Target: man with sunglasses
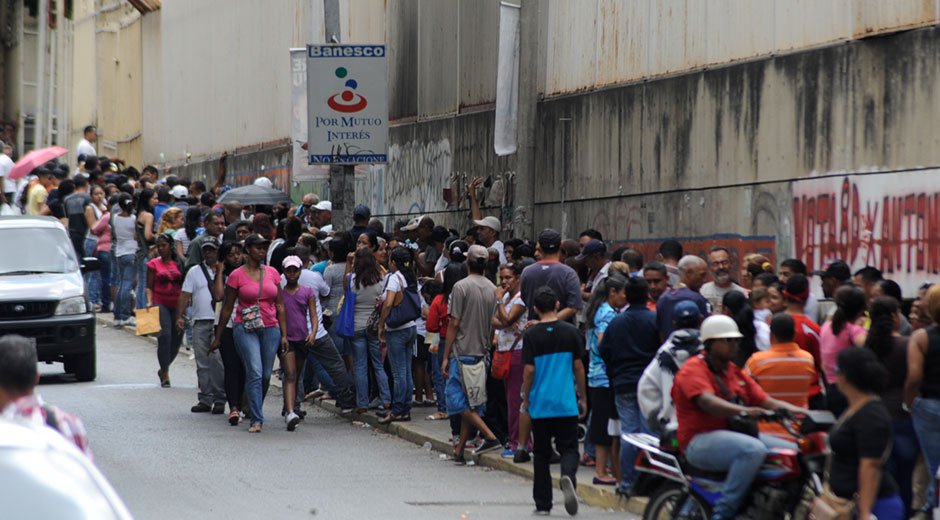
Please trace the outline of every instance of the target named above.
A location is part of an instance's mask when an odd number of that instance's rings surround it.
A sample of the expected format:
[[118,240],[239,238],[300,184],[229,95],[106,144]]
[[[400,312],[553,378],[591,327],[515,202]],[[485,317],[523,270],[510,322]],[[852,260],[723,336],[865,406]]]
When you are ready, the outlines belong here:
[[760,386],[733,363],[734,358],[742,335],[733,319],[723,315],[713,315],[702,323],[701,338],[705,346],[703,353],[687,361],[678,372],[671,393],[675,406],[678,423],[677,441],[689,463],[698,468],[712,472],[728,472],[721,491],[722,496],[715,505],[712,519],[733,519],[744,499],[768,452],[768,447],[792,447],[792,444],[769,435],[756,436],[756,427],[749,432],[745,424],[769,410],[785,409],[793,413],[807,413],[804,409],[768,396]]

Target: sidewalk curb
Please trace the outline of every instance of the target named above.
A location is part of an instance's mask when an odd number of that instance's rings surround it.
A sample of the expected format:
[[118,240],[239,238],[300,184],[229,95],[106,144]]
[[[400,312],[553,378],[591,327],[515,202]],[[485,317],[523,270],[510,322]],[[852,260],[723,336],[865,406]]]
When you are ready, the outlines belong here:
[[97,324],[113,330],[127,333],[133,336],[147,341],[155,345],[157,344],[157,338],[151,335],[143,336],[137,336],[133,327],[129,328],[128,327],[116,328],[113,324],[114,320],[107,318],[100,314],[96,314],[95,317]]
[[[378,423],[379,418],[372,413],[358,415],[343,415],[333,402],[318,400],[315,404],[321,408],[339,417],[368,424],[373,428],[396,436],[404,440],[420,445],[430,444],[433,450],[449,455],[453,449],[449,442],[432,437],[408,427],[408,423],[394,422],[388,425],[382,425]],[[626,503],[609,487],[602,487],[579,481],[577,485],[577,491],[583,502],[591,506],[618,511],[627,511],[641,516],[648,500],[644,497],[633,497]],[[533,479],[533,468],[531,464],[517,464],[508,459],[504,459],[497,453],[490,453],[477,457],[468,457],[478,465],[508,472],[529,479]],[[557,487],[560,480],[553,475],[553,485]]]

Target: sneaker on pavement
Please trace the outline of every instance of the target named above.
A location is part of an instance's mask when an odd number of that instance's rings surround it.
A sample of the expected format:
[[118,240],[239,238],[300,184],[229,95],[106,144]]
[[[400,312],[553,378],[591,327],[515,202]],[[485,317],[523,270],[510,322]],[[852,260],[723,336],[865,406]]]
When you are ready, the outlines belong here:
[[513,463],[526,463],[530,461],[531,457],[528,451],[523,448],[518,448],[515,452],[513,459]]
[[463,466],[467,465],[467,462],[463,453],[454,456],[454,464],[458,466]]
[[533,511],[533,515],[538,516],[550,516],[552,511],[548,510],[537,509]]
[[207,413],[212,411],[212,407],[204,403],[199,403],[191,408],[191,413]]
[[486,440],[474,451],[474,455],[478,456],[484,453],[495,450],[502,447],[501,443],[498,440],[495,439],[491,440]]
[[288,431],[294,431],[297,425],[300,421],[300,417],[292,411],[293,412],[288,413],[285,419]]
[[231,410],[228,417],[228,421],[231,426],[235,426],[241,423],[242,419],[240,414],[238,410]]
[[500,456],[503,458],[510,459],[514,457],[515,453],[511,448],[506,448],[501,452]]
[[219,415],[224,414],[225,410],[225,403],[215,403],[212,408],[211,414],[215,415]]
[[123,325],[128,326],[136,326],[136,318],[132,316],[125,320],[124,321]]
[[564,505],[567,513],[572,516],[576,515],[578,511],[578,499],[573,482],[569,476],[566,475],[561,477],[560,484],[561,489],[564,495]]
[[120,329],[124,327],[125,321],[126,320],[121,320],[115,319],[112,324],[112,328]]

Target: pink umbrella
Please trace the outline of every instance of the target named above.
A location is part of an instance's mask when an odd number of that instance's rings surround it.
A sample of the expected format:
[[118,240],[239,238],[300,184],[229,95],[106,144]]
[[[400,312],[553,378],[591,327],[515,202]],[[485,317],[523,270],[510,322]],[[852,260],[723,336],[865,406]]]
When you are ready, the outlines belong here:
[[56,146],[53,146],[32,151],[20,158],[13,167],[8,175],[8,180],[15,180],[24,177],[40,166],[51,160],[59,157],[67,153],[68,149]]

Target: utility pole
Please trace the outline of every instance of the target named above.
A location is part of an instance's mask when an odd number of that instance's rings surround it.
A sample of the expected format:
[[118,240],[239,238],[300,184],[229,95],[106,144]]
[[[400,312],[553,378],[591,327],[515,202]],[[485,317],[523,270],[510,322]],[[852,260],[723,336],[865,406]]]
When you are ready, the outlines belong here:
[[[352,215],[355,203],[355,165],[330,165],[330,194],[332,206],[332,223],[334,231],[347,230],[353,226]],[[339,44],[341,40],[341,34],[339,0],[323,0],[324,11],[325,43]]]
[[536,146],[536,125],[538,94],[539,14],[539,0],[522,0],[520,12],[520,48],[517,139],[518,143],[517,172],[515,178],[514,209],[514,225],[516,236],[535,237],[534,220],[534,202]]

